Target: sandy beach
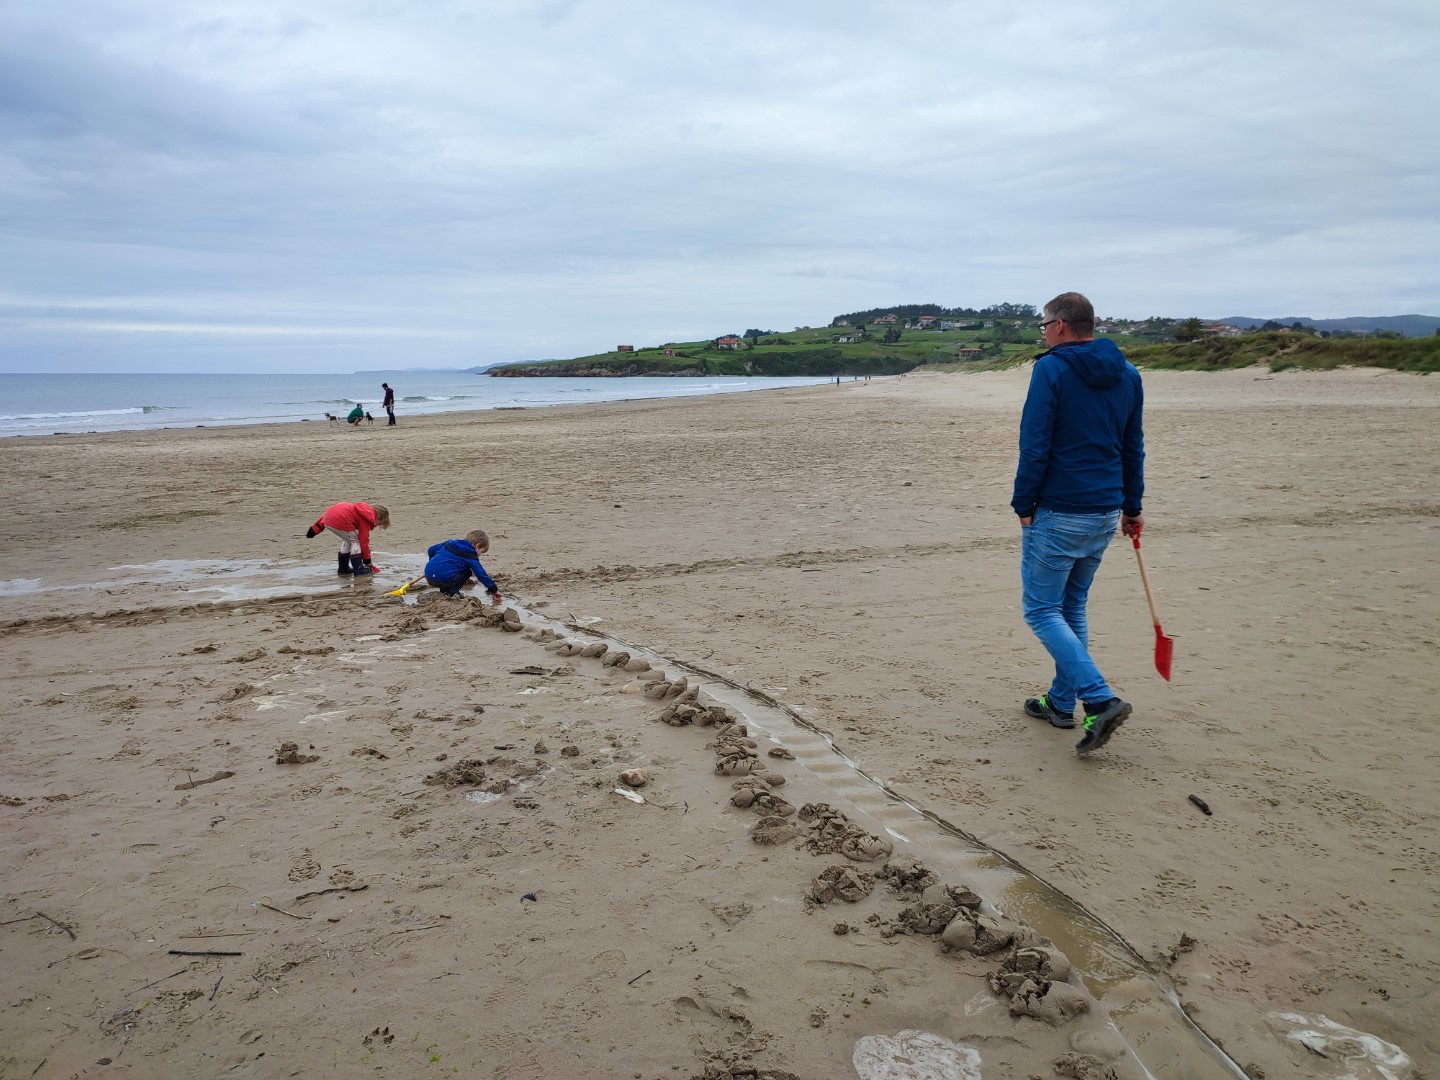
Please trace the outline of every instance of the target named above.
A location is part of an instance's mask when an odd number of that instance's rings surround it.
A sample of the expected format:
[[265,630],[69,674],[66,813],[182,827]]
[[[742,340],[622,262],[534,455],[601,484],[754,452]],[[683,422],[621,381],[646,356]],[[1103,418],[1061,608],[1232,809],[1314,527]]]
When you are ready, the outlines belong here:
[[[1440,380],[1378,371],[1147,373],[1146,561],[1176,658],[1172,683],[1154,672],[1150,618],[1129,544],[1112,544],[1091,597],[1092,649],[1135,715],[1104,751],[1078,759],[1073,735],[1025,717],[1019,703],[1046,686],[1049,662],[1019,617],[1019,530],[1007,505],[1028,371],[918,376],[731,396],[421,417],[354,431],[318,423],[12,439],[0,443],[9,525],[1,565],[6,702],[0,733],[0,948],[9,987],[0,1025],[0,1080],[84,1077],[887,1078],[1409,1078],[1440,1076],[1440,805],[1440,597]],[[486,563],[507,601],[386,594],[419,571],[428,545],[477,527],[492,534]],[[386,504],[394,527],[375,535],[377,578],[336,580],[333,540],[303,534],[326,504],[353,498]]]

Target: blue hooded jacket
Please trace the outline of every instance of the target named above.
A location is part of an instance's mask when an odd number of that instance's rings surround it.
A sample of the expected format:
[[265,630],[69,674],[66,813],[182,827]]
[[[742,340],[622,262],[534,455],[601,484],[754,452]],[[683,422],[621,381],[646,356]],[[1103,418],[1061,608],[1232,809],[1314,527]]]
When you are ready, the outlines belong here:
[[1144,445],[1142,420],[1143,390],[1139,373],[1110,339],[1062,343],[1037,358],[1020,423],[1019,458],[1011,505],[1018,516],[1029,517],[1040,507],[1073,514],[1101,514],[1120,509],[1129,517],[1142,514]]
[[498,592],[497,588],[480,563],[475,546],[465,539],[452,539],[429,547],[428,552],[429,560],[424,569],[425,576],[456,590],[465,583],[473,573],[488,592]]

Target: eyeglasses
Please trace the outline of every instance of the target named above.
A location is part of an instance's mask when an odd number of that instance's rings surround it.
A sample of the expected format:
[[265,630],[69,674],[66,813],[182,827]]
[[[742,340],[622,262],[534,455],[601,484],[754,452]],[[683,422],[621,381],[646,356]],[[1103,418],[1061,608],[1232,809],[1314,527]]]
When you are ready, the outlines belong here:
[[1043,332],[1048,326],[1065,320],[1057,318],[1043,321],[1039,324],[1039,329]]

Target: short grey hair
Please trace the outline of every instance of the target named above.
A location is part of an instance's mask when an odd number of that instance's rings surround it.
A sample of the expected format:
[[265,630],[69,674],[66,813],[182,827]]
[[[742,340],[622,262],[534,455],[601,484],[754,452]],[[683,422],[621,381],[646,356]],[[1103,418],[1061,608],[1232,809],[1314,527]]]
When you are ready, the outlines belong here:
[[1057,296],[1045,305],[1044,312],[1046,319],[1052,318],[1062,320],[1067,324],[1074,335],[1086,338],[1093,337],[1095,323],[1094,308],[1090,301],[1083,295],[1077,292],[1066,292]]

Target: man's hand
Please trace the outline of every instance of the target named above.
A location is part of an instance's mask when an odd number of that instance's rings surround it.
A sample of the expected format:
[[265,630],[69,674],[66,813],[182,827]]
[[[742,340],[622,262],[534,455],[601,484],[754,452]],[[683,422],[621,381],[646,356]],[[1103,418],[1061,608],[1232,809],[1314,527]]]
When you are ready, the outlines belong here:
[[497,605],[497,606],[503,602],[503,598],[498,590],[492,590],[489,594],[492,604]]
[[1122,514],[1121,521],[1121,528],[1122,532],[1126,537],[1137,538],[1140,536],[1144,525],[1144,520],[1143,515],[1130,516]]
[[1031,525],[1033,520],[1033,516],[1023,516],[1019,518],[1019,524],[1023,527],[1027,527]]

